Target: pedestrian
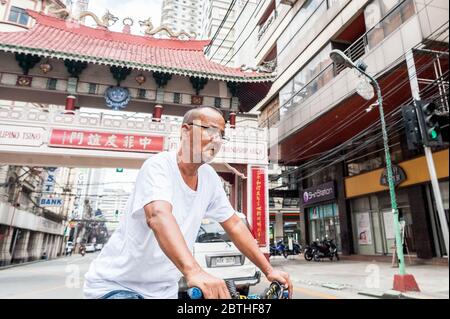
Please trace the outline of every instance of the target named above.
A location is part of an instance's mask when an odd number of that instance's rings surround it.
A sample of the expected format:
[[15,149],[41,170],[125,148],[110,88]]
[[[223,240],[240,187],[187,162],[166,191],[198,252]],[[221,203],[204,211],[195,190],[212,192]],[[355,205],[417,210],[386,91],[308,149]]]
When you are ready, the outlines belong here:
[[206,298],[230,298],[225,282],[207,273],[196,261],[192,254],[193,246],[203,218],[207,218],[215,220],[220,223],[236,246],[263,272],[269,281],[278,281],[289,288],[289,292],[292,297],[292,283],[287,273],[274,269],[264,256],[247,227],[235,213],[225,193],[219,176],[209,164],[219,152],[224,140],[225,122],[222,114],[218,109],[210,107],[200,107],[186,112],[182,122],[180,147],[177,151],[160,153],[149,158],[143,165],[138,174],[134,191],[128,201],[126,211],[117,229],[96,259],[92,263],[85,277],[84,294],[86,298],[121,299],[135,299],[152,298],[165,299],[178,297],[178,282],[183,275],[189,287],[199,287]]

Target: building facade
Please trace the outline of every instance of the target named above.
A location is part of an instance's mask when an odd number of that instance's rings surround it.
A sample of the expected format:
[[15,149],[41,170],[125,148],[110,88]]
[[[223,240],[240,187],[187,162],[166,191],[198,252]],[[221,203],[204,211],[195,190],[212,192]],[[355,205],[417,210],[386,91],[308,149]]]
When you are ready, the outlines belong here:
[[200,38],[202,27],[202,14],[204,5],[203,1],[183,0],[164,0],[162,5],[161,20],[161,25],[166,26],[176,33],[183,31],[187,32],[189,34],[195,35]]
[[243,8],[243,1],[223,0],[204,0],[202,16],[202,38],[212,40],[211,45],[206,49],[205,53],[208,58],[215,62],[220,63],[228,62],[229,58],[232,66],[233,61],[232,57],[234,52],[233,49],[233,43],[235,40],[236,30],[234,29],[237,16]]
[[370,93],[370,85],[354,71],[333,63],[329,55],[332,49],[340,49],[354,61],[362,60],[368,66],[367,71],[379,81],[384,101],[384,109],[388,132],[390,151],[396,175],[399,180],[396,191],[405,249],[410,255],[426,259],[445,256],[445,246],[423,150],[409,150],[400,106],[413,103],[413,92],[418,91],[421,99],[436,103],[444,123],[442,134],[447,136],[447,142],[432,149],[448,224],[448,20],[448,2],[438,0],[310,1],[262,1],[249,22],[249,46],[241,48],[242,52],[256,52],[247,61],[260,65],[275,60],[277,67],[277,77],[266,97],[252,111],[260,111],[259,126],[276,130],[277,140],[269,146],[277,145],[279,164],[296,168],[298,197],[300,205],[300,229],[302,240],[307,243],[317,239],[334,238],[343,254],[376,255],[392,255],[394,242],[393,217],[386,181],[384,150],[375,95]]

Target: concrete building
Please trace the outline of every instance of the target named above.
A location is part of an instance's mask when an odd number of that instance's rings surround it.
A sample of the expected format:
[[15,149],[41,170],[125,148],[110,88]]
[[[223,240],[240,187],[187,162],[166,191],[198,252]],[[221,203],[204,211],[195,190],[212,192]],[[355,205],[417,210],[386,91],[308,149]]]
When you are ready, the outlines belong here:
[[161,25],[166,26],[176,33],[184,31],[190,34],[195,34],[198,38],[201,34],[202,18],[203,7],[204,7],[203,1],[185,0],[164,0],[162,5],[161,20]]
[[235,39],[236,30],[234,28],[237,15],[240,13],[243,6],[244,1],[222,0],[204,0],[202,17],[203,16],[201,36],[205,39],[213,40],[211,44],[207,49],[205,53],[208,58],[213,61],[219,63],[228,62],[229,58],[233,63],[232,57],[234,52],[233,47],[233,43]]
[[[408,254],[424,259],[437,258],[447,255],[423,150],[409,150],[401,112],[401,105],[413,103],[413,93],[419,92],[421,99],[436,102],[442,118],[447,119],[442,135],[448,135],[448,2],[439,0],[309,1],[266,0],[259,3],[254,15],[240,23],[248,23],[248,38],[242,46],[236,48],[242,58],[236,65],[244,63],[262,66],[265,62],[276,61],[277,77],[266,97],[252,110],[260,113],[260,126],[272,128],[277,138],[272,139],[270,146],[277,145],[280,166],[295,167],[299,205],[300,230],[302,242],[329,237],[335,240],[343,254],[369,255],[373,256],[392,255],[394,245],[393,216],[387,187],[383,182],[385,161],[376,96],[361,97],[370,90],[370,85],[354,71],[333,63],[329,55],[331,50],[340,49],[354,61],[362,60],[368,66],[367,71],[379,80],[384,100],[384,110],[387,123],[391,156],[401,182],[396,192],[405,245]],[[448,224],[448,144],[432,148]],[[285,189],[286,195],[272,189],[269,196],[288,198],[292,196],[292,191]],[[311,198],[310,194],[325,194],[329,195]],[[290,175],[289,170],[280,176]]]
[[30,28],[33,24],[33,19],[30,19],[25,10],[30,9],[36,11],[41,11],[47,13],[51,11],[66,8],[66,5],[60,0],[53,0],[45,1],[41,0],[37,1],[31,0],[2,0],[0,3],[0,31],[19,31]]
[[72,190],[71,186],[74,180],[73,170],[66,168],[61,168],[54,170],[50,168],[41,168],[3,165],[0,169],[0,265],[6,265],[13,263],[19,263],[44,258],[55,258],[63,253],[65,245],[65,230],[67,226],[67,216],[73,204],[73,199],[70,194]]
[[89,4],[89,0],[65,0],[65,4],[68,10],[72,12],[73,16],[77,17],[81,12],[89,11],[88,10]]
[[[54,258],[62,253],[64,246],[64,240],[63,236],[68,212],[71,208],[72,200],[68,194],[71,190],[70,186],[73,179],[73,172],[69,169],[59,169],[53,172],[40,168],[4,165],[0,169],[0,265],[23,262],[42,258],[44,254],[48,258]],[[29,9],[45,12],[65,8],[65,4],[60,0],[43,1],[21,0],[6,0],[0,2],[0,31],[2,32],[26,30],[33,26],[33,21],[24,10]],[[14,101],[0,101],[1,106],[9,105],[13,106],[18,105],[40,108],[41,106],[37,104],[22,103]],[[47,192],[44,187],[50,175],[54,182],[52,188],[47,182]],[[41,202],[47,198],[50,202],[50,197],[53,197],[53,203]],[[53,194],[62,194],[57,196]]]

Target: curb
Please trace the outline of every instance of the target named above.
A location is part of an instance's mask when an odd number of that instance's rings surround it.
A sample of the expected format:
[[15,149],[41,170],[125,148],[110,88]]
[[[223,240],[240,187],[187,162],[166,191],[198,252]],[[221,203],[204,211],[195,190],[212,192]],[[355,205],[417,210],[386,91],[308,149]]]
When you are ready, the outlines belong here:
[[429,299],[440,299],[440,298],[427,295],[424,294],[419,292],[408,292],[404,293],[397,291],[393,290],[389,290],[384,292],[380,291],[361,291],[357,294],[361,295],[378,298],[381,299],[418,299],[422,300]]
[[65,256],[61,256],[56,258],[50,259],[46,259],[38,260],[27,262],[15,264],[11,264],[6,266],[2,266],[0,267],[0,271],[12,268],[24,266],[30,265],[43,262],[53,261],[61,259],[67,257]]

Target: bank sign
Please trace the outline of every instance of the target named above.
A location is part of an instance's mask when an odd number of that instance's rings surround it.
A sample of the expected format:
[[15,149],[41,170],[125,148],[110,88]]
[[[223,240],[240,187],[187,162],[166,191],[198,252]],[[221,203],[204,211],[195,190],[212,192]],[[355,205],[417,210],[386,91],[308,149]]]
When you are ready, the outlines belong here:
[[41,198],[39,203],[41,207],[62,207],[63,205],[63,199],[61,198],[52,198],[44,197],[42,198]]
[[336,198],[335,185],[334,181],[310,188],[304,190],[302,194],[303,202],[303,204],[308,205],[316,203],[334,199]]

